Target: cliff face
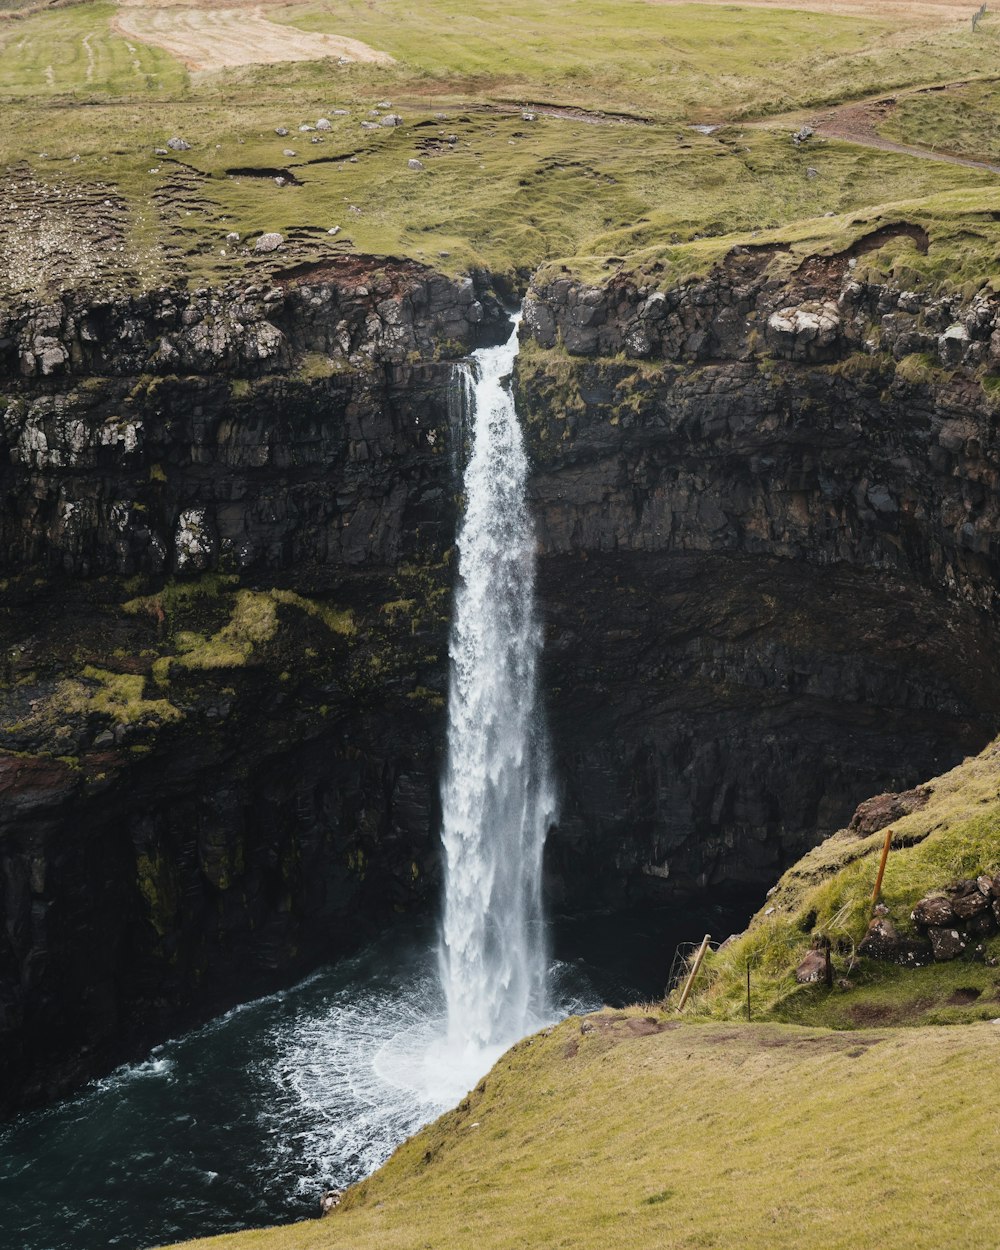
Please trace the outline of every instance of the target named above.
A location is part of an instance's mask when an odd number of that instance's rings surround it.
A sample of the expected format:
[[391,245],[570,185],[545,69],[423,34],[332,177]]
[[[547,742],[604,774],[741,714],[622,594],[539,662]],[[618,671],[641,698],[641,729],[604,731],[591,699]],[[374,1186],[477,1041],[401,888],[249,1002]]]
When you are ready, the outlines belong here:
[[7,320],[0,547],[5,581],[2,602],[3,710],[0,722],[0,1045],[5,1061],[3,1107],[48,1097],[189,1020],[263,990],[348,949],[394,915],[436,895],[437,793],[456,492],[452,357],[507,331],[507,317],[487,284],[453,284],[410,266],[369,267],[288,279],[287,287],[233,295],[162,293],[147,300],[23,310]]
[[529,342],[520,361],[521,408],[530,426],[548,630],[546,657],[558,773],[566,782],[562,818],[549,850],[554,884],[572,881],[587,862],[595,897],[614,887],[658,894],[729,881],[767,882],[804,847],[845,823],[854,804],[881,787],[906,787],[983,744],[997,726],[996,628],[998,533],[997,374],[1000,370],[1000,301],[985,298],[927,301],[853,276],[861,245],[838,257],[810,261],[780,281],[768,276],[763,256],[741,251],[701,281],[665,291],[614,280],[596,289],[560,279],[537,282],[524,307]]
[[[270,287],[85,301],[8,311],[0,328],[3,359],[2,708],[0,727],[0,1049],[12,1060],[6,1107],[50,1096],[195,1017],[282,982],[437,894],[437,782],[443,731],[459,430],[448,360],[506,333],[501,305],[485,276],[454,284],[407,263],[349,261],[330,271],[288,272]],[[933,304],[853,281],[852,255],[776,281],[756,254],[742,253],[701,282],[662,291],[614,280],[599,289],[541,280],[529,294],[517,387],[532,449],[546,639],[544,678],[564,804],[549,850],[550,891],[567,908],[730,883],[763,883],[872,793],[932,775],[995,732],[999,678],[992,611],[997,586],[995,409],[981,374],[994,368],[996,306]]]

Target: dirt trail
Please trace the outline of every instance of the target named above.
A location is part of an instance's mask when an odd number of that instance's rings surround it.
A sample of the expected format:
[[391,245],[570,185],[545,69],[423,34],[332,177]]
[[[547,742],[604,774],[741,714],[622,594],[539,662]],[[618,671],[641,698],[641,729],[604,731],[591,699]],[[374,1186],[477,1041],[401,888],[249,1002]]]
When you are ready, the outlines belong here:
[[949,152],[900,143],[887,139],[878,133],[878,125],[895,106],[895,97],[887,97],[879,100],[840,106],[816,115],[810,122],[818,136],[844,140],[881,150],[992,172],[1000,174],[1000,164],[957,155]]
[[921,94],[927,91],[944,91],[967,84],[963,82],[934,85],[832,107],[811,114],[805,111],[744,123],[748,126],[771,129],[786,126],[793,131],[805,124],[811,127],[818,137],[837,139],[881,150],[1000,174],[1000,164],[959,155],[946,151],[895,142],[884,137],[879,132],[878,127],[893,110],[901,97]]
[[127,7],[112,18],[112,26],[120,35],[162,48],[196,71],[214,71],[233,66],[322,59],[334,57],[362,63],[391,64],[394,58],[357,40],[346,37],[308,32],[269,21],[261,9]]

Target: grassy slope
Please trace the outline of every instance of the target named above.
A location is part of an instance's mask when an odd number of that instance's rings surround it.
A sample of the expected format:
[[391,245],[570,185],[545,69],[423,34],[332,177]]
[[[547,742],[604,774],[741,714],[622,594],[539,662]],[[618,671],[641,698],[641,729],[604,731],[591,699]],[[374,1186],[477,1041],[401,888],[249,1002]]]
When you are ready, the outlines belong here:
[[1000,161],[1000,85],[995,78],[971,83],[943,92],[925,92],[902,96],[879,129],[884,136],[902,143],[926,146],[937,150],[994,162]]
[[[874,1020],[895,1023],[959,1023],[1000,1015],[1000,970],[965,960],[910,971],[863,960],[854,966],[849,951],[864,936],[871,911],[869,902],[885,832],[860,837],[846,830],[831,837],[793,866],[782,878],[774,894],[743,936],[708,958],[706,972],[691,1003],[692,1014],[706,1018],[737,1019],[745,1015],[747,964],[751,966],[753,1011],[772,1019],[844,1027]],[[903,935],[913,930],[909,915],[918,898],[954,879],[1000,871],[1000,743],[994,743],[979,755],[929,783],[933,792],[927,806],[892,824],[895,843],[888,860],[882,895],[892,921]],[[816,933],[827,935],[845,951],[835,961],[840,972],[848,972],[854,988],[846,990],[795,985],[793,973]],[[965,987],[981,990],[982,999],[969,1006],[948,1003],[955,991]],[[1000,957],[1000,937],[986,943],[993,958]]]
[[714,1247],[726,1250],[852,1250],[873,1245],[935,1250],[942,1245],[991,1245],[995,1236],[994,1186],[1000,1127],[986,1076],[1000,1057],[1000,1025],[980,1024],[962,1030],[862,1031],[849,1035],[774,1025],[670,1025],[661,1033],[635,1012],[601,1014],[585,1034],[575,1018],[512,1049],[466,1102],[402,1146],[380,1172],[353,1190],[340,1210],[326,1220],[199,1241],[204,1250],[439,1250],[511,1250],[530,1246],[606,1250],[609,1246]]
[[[111,34],[112,5],[86,3],[0,27],[0,99],[6,98],[0,160],[32,178],[30,188],[9,182],[5,209],[22,243],[6,283],[14,288],[76,279],[61,258],[47,269],[32,256],[50,246],[42,228],[83,190],[101,185],[83,216],[99,216],[106,195],[122,195],[127,213],[126,247],[116,254],[96,243],[78,278],[149,284],[180,275],[198,281],[242,277],[264,263],[225,243],[224,234],[280,230],[290,241],[278,264],[350,250],[410,254],[456,273],[478,263],[509,274],[558,257],[600,271],[609,255],[663,254],[695,238],[791,227],[829,242],[838,231],[823,217],[942,194],[982,200],[988,251],[1000,237],[989,211],[1000,209],[996,178],[990,175],[837,144],[793,148],[786,133],[730,130],[710,139],[691,133],[684,122],[753,114],[995,68],[1000,27],[975,39],[945,16],[940,28],[776,10],[556,0],[552,5],[515,4],[496,22],[492,11],[451,0],[427,0],[418,8],[401,0],[352,1],[336,8],[285,5],[268,11],[273,20],[358,36],[398,57],[396,67],[342,67],[326,62],[248,68],[192,77],[170,56]],[[642,113],[656,124],[623,126],[550,116],[533,123],[481,111],[503,101],[537,100]],[[390,98],[407,120],[400,130],[365,132],[359,122],[381,98]],[[296,126],[342,105],[352,110],[319,145]],[[303,185],[277,187],[271,177],[230,177],[234,169],[291,170]],[[193,150],[161,160],[151,151],[174,133],[188,138]],[[952,279],[954,250],[944,229],[936,278]],[[423,141],[454,133],[459,142],[428,154]],[[986,255],[972,262],[980,277],[992,271]],[[413,155],[427,165],[419,174],[406,168]],[[293,131],[286,139],[272,133],[282,123]],[[698,268],[698,249],[683,265]]]

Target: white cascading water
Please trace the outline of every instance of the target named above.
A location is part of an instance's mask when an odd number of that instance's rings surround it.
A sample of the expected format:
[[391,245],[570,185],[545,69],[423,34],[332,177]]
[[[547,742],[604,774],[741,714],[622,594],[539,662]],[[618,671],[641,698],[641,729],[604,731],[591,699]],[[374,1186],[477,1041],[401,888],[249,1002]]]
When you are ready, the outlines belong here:
[[447,1004],[448,1051],[459,1068],[480,1068],[487,1053],[499,1051],[539,1026],[547,1016],[547,958],[541,910],[542,852],[554,805],[537,692],[541,634],[535,611],[535,542],[526,499],[527,459],[510,383],[518,342],[517,324],[506,344],[476,351],[462,381],[472,425],[471,452],[464,474],[465,513],[458,537],[459,573],[452,623],[447,765],[442,788],[446,885],[440,971]]
[[[293,1154],[309,1162],[301,1181],[304,1193],[321,1178],[345,1185],[373,1171],[407,1135],[459,1101],[486,1074],[506,1047],[561,1015],[594,1008],[597,1002],[570,967],[549,963],[542,920],[541,881],[543,844],[555,808],[537,686],[542,635],[536,617],[534,536],[526,501],[527,459],[509,381],[517,351],[517,325],[505,345],[476,351],[469,363],[458,366],[452,419],[471,431],[470,455],[464,470],[465,512],[458,537],[458,578],[452,620],[447,760],[442,786],[446,891],[439,952],[413,951],[402,966],[373,950],[358,960],[356,979],[343,964],[344,981],[316,1009],[291,1015],[276,1031],[277,1055],[270,1068],[280,1096],[267,1123],[284,1139],[291,1118],[300,1123]],[[460,469],[462,434],[456,438],[455,473]]]

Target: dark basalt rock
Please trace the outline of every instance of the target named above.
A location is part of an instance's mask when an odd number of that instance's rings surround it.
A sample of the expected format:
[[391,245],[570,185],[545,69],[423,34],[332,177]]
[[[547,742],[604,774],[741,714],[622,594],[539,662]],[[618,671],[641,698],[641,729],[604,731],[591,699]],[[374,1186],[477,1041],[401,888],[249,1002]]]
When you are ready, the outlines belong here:
[[850,822],[850,829],[861,837],[881,830],[926,805],[932,792],[929,787],[923,786],[900,794],[889,793],[878,795],[861,803],[856,810]]
[[[281,272],[260,287],[62,301],[0,311],[0,574],[8,580],[0,608],[0,1047],[10,1059],[4,1109],[49,1097],[184,1024],[341,953],[403,909],[430,905],[437,893],[437,796],[460,439],[447,360],[504,335],[508,322],[486,275],[455,283],[410,262],[347,257],[327,268]],[[774,285],[748,253],[695,284],[669,291],[553,282],[530,294],[524,332],[591,357],[524,353],[517,378],[534,470],[547,711],[563,796],[546,863],[552,898],[573,908],[648,895],[660,900],[729,882],[765,886],[810,844],[847,823],[861,799],[914,786],[982,745],[999,727],[996,417],[972,370],[993,367],[996,311],[990,301],[922,303],[910,293],[852,285],[845,257]],[[223,578],[218,607],[207,597],[199,637],[221,634],[237,593],[295,592],[319,608],[353,612],[355,635],[335,638],[305,610],[270,599],[281,628],[236,668],[184,668],[185,632],[155,605],[164,584]],[[67,698],[101,686],[87,669],[141,678],[138,709]],[[905,351],[939,352],[951,374],[909,382],[893,363]],[[177,712],[158,719],[147,708],[160,699]],[[129,615],[121,605],[145,596],[150,608]]]
[[934,958],[932,946],[928,940],[901,938],[891,920],[884,916],[876,916],[870,921],[867,933],[858,947],[858,954],[875,960],[907,967],[918,967],[930,964]]

